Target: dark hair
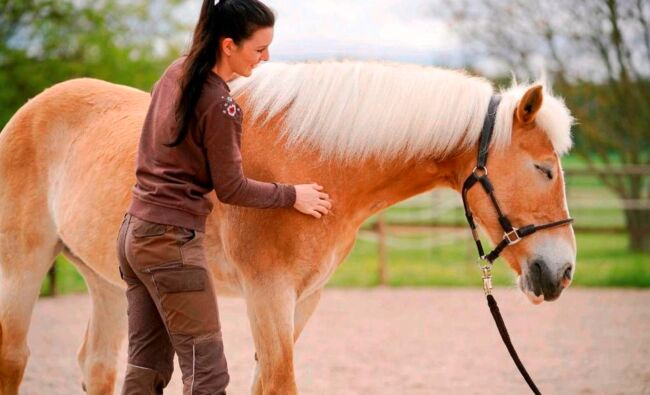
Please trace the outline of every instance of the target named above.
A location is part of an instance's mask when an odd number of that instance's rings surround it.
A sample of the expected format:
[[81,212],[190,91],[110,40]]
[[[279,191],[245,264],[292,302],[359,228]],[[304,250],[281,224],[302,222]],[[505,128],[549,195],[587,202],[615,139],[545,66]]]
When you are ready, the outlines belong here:
[[199,19],[195,28],[192,43],[183,66],[180,82],[180,90],[175,107],[176,129],[176,137],[174,141],[165,145],[169,147],[174,147],[180,144],[187,134],[189,125],[202,92],[204,83],[210,72],[217,62],[220,54],[220,39],[225,38],[231,38],[238,46],[242,41],[251,37],[254,32],[260,28],[274,26],[275,17],[271,9],[258,0],[221,0],[215,4],[215,0],[204,0],[201,10]]

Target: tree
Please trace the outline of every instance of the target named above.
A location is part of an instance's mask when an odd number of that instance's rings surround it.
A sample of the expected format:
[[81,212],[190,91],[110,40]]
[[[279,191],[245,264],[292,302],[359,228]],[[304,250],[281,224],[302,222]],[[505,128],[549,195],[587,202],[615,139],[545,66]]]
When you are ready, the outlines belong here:
[[185,27],[173,17],[173,10],[179,0],[152,3],[145,0],[107,0],[87,1],[65,0],[0,0],[0,105],[0,128],[4,125],[17,109],[29,98],[39,93],[45,88],[63,80],[83,76],[99,78],[148,90],[172,58],[178,56],[180,44],[176,33]]
[[452,2],[437,4],[436,11],[444,10],[453,30],[457,32],[473,50],[499,62],[527,79],[534,78],[535,70],[546,69],[555,83],[555,89],[566,98],[567,104],[579,121],[575,150],[611,189],[623,200],[626,224],[630,237],[630,250],[650,252],[650,184],[646,175],[639,171],[623,175],[615,170],[622,165],[639,169],[650,166],[650,56],[650,3],[644,0],[591,0],[573,1],[553,0],[537,1],[515,0],[459,0]]

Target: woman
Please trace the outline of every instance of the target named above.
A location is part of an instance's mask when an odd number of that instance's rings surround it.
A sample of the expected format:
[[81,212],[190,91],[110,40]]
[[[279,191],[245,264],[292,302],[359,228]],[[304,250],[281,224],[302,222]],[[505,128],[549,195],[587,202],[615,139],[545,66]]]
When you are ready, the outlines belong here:
[[259,208],[294,208],[303,213],[319,218],[329,212],[332,202],[319,184],[290,185],[255,181],[244,177],[241,164],[240,143],[242,111],[230,96],[227,82],[237,75],[248,76],[261,60],[268,60],[275,18],[271,10],[258,0],[204,0],[189,53],[171,64],[154,86],[151,102],[142,131],[137,159],[136,183],[132,190],[132,200],[119,232],[118,247],[121,274],[127,286],[129,343],[128,362],[123,394],[161,394],[172,374],[174,351],[178,356],[183,378],[183,394],[224,394],[229,378],[222,340],[216,301],[202,246],[207,215],[212,211],[212,204],[206,195],[214,189],[219,200],[224,203]]

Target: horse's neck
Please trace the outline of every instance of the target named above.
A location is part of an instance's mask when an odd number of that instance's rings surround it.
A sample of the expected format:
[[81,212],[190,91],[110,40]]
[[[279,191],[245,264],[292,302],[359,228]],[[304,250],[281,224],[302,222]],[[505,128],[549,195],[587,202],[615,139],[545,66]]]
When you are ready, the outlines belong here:
[[446,160],[421,159],[405,162],[399,158],[388,160],[373,156],[360,162],[346,163],[333,159],[321,162],[318,151],[307,147],[294,147],[290,150],[286,148],[284,139],[277,140],[281,123],[278,117],[262,127],[250,120],[243,126],[246,131],[242,146],[248,174],[253,178],[263,175],[271,178],[284,179],[292,183],[316,182],[324,186],[326,191],[333,198],[338,219],[357,227],[366,219],[378,211],[430,189],[440,187],[448,187],[459,191],[465,175],[471,171],[474,161],[476,150],[449,155]]
[[342,201],[334,202],[339,204],[338,211],[342,212],[355,222],[360,223],[375,213],[387,207],[434,188],[445,187],[459,191],[464,173],[471,170],[470,160],[472,156],[471,152],[451,156],[449,159],[437,161],[429,159],[412,160],[406,163],[397,160],[380,163],[375,159],[370,159],[357,166],[334,166],[334,171],[328,170],[328,173],[335,174],[336,178],[331,180],[334,187],[334,195],[342,197]]

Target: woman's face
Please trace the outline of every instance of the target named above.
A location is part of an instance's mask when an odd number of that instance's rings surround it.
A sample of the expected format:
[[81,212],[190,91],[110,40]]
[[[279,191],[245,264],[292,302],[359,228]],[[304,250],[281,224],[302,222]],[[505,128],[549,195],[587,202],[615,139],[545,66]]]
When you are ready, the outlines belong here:
[[254,68],[263,60],[268,61],[270,57],[269,52],[269,47],[273,39],[273,27],[265,27],[257,30],[246,40],[242,40],[238,46],[230,39],[224,40],[223,47],[223,51],[232,71],[239,75],[247,77],[251,75]]

